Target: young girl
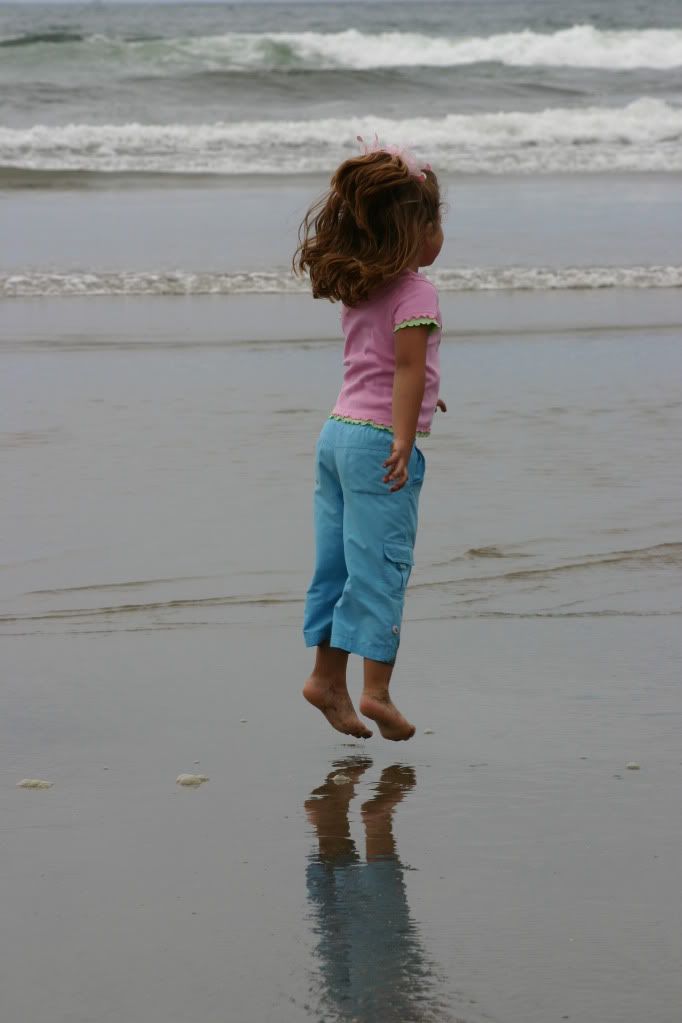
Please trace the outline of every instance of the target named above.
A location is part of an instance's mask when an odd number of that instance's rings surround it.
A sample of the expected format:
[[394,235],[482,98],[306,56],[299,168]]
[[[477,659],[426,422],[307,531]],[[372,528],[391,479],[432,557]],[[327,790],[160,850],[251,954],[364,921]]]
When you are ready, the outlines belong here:
[[390,700],[389,685],[399,643],[405,590],[412,569],[419,497],[426,463],[414,437],[428,435],[436,407],[446,408],[438,398],[441,320],[436,289],[417,269],[432,264],[443,246],[439,184],[429,165],[419,166],[409,152],[379,147],[378,142],[359,156],[344,161],[332,177],[329,192],[307,212],[300,230],[293,268],[309,274],[314,297],[342,301],[345,375],[341,392],[317,442],[315,498],[316,563],[305,606],[304,635],[306,646],[317,648],[314,668],[302,691],[306,699],[320,710],[337,731],[363,738],[372,734],[356,713],[346,686],[346,667],[350,651],[364,657],[364,689],[358,709],[375,722],[385,739],[409,740],[416,731]]

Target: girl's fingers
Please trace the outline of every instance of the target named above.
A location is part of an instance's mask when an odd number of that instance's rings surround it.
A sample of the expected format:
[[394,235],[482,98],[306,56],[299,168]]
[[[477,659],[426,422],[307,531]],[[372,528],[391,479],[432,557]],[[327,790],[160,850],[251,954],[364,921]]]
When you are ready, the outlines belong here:
[[390,489],[393,491],[402,488],[408,479],[408,471],[406,466],[403,464],[395,467],[391,473],[387,474],[384,478],[384,482],[390,482],[398,480],[401,481]]
[[399,454],[393,454],[383,463],[383,467],[388,470],[383,481],[387,481],[395,475],[399,470],[400,464],[402,460]]
[[390,483],[394,481],[401,481],[389,489],[393,491],[401,489],[407,481],[408,477],[408,469],[403,455],[397,452],[392,452],[383,464],[383,468],[389,469],[383,478],[383,483]]

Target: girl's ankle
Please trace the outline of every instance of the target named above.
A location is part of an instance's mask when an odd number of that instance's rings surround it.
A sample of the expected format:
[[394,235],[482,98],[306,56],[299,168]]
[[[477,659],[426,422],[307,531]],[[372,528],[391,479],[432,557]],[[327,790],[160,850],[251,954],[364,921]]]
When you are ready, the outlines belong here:
[[390,697],[388,689],[371,689],[365,688],[362,694],[362,698],[367,698],[375,700],[382,703],[386,703],[390,702]]

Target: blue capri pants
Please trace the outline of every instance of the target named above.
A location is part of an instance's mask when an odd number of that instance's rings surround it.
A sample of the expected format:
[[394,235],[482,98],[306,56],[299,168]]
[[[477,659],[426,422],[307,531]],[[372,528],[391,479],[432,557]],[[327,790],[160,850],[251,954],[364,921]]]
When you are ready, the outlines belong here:
[[383,480],[386,470],[382,464],[390,455],[393,433],[372,427],[328,419],[322,429],[316,448],[314,507],[316,557],[313,577],[307,593],[304,616],[304,638],[308,648],[324,643],[375,660],[392,664],[397,655],[406,586],[411,572],[418,517],[418,502],[425,471],[425,458],[415,444],[408,468],[409,480],[402,489],[393,493]]

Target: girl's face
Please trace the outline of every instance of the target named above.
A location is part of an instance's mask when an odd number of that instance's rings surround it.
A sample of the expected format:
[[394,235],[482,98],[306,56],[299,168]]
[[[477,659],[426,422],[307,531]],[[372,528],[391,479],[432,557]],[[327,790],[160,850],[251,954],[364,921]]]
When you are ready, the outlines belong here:
[[422,247],[419,260],[419,266],[431,266],[438,256],[443,246],[444,236],[440,219],[437,223],[428,225],[422,241]]

